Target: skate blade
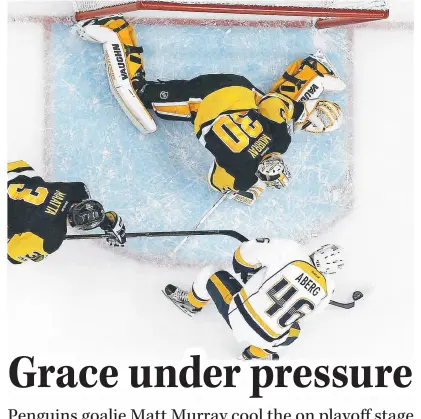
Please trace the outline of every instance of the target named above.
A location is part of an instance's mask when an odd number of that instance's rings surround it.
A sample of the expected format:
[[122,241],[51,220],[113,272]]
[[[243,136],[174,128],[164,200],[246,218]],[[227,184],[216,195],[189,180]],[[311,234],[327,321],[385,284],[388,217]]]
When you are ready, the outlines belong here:
[[161,291],[168,300],[170,301],[179,309],[184,313],[190,317],[192,317],[192,313],[191,313],[187,310],[177,304],[170,298],[166,294],[163,289]]

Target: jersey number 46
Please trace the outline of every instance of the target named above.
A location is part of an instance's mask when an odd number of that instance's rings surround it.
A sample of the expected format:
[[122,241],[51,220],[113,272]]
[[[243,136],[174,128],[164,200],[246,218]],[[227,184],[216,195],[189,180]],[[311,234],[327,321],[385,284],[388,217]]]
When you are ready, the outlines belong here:
[[272,288],[267,291],[267,294],[274,303],[264,312],[270,317],[277,315],[279,316],[278,323],[283,328],[287,327],[307,314],[314,310],[315,306],[310,300],[303,298],[290,302],[291,298],[299,291],[289,281],[283,278],[272,287]]

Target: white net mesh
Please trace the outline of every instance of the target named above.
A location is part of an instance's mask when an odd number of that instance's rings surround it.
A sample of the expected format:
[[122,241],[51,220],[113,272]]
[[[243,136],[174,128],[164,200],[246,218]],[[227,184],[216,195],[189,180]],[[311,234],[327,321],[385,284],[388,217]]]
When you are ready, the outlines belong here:
[[[181,0],[153,0],[158,4],[161,2],[179,4],[187,3],[206,4],[220,4],[238,6],[238,5],[257,6],[286,6],[308,8],[345,9],[378,10],[383,10],[387,9],[387,4],[385,0],[278,0],[274,2],[269,0],[263,1],[255,0],[251,2],[234,0],[217,1],[211,0],[179,1]],[[75,12],[82,12],[96,10],[100,10],[107,7],[125,5],[129,4],[142,3],[141,1],[131,0],[118,0],[114,1],[98,0],[94,1],[88,0],[73,0]]]

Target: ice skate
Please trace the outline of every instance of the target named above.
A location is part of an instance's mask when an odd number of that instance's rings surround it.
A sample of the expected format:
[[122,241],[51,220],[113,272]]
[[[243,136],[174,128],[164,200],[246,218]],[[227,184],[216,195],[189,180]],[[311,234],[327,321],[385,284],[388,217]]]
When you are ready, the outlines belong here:
[[167,298],[175,304],[178,308],[191,317],[201,311],[201,308],[195,307],[187,300],[188,292],[181,289],[169,283],[162,292]]

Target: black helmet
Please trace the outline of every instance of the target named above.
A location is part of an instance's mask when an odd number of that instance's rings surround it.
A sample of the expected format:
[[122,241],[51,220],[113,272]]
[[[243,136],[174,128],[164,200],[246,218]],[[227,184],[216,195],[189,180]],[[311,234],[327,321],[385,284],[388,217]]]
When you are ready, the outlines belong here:
[[71,207],[68,214],[68,219],[71,226],[81,230],[91,230],[97,227],[101,224],[105,217],[105,212],[102,204],[97,201],[90,199],[88,199],[83,201],[72,206]]

